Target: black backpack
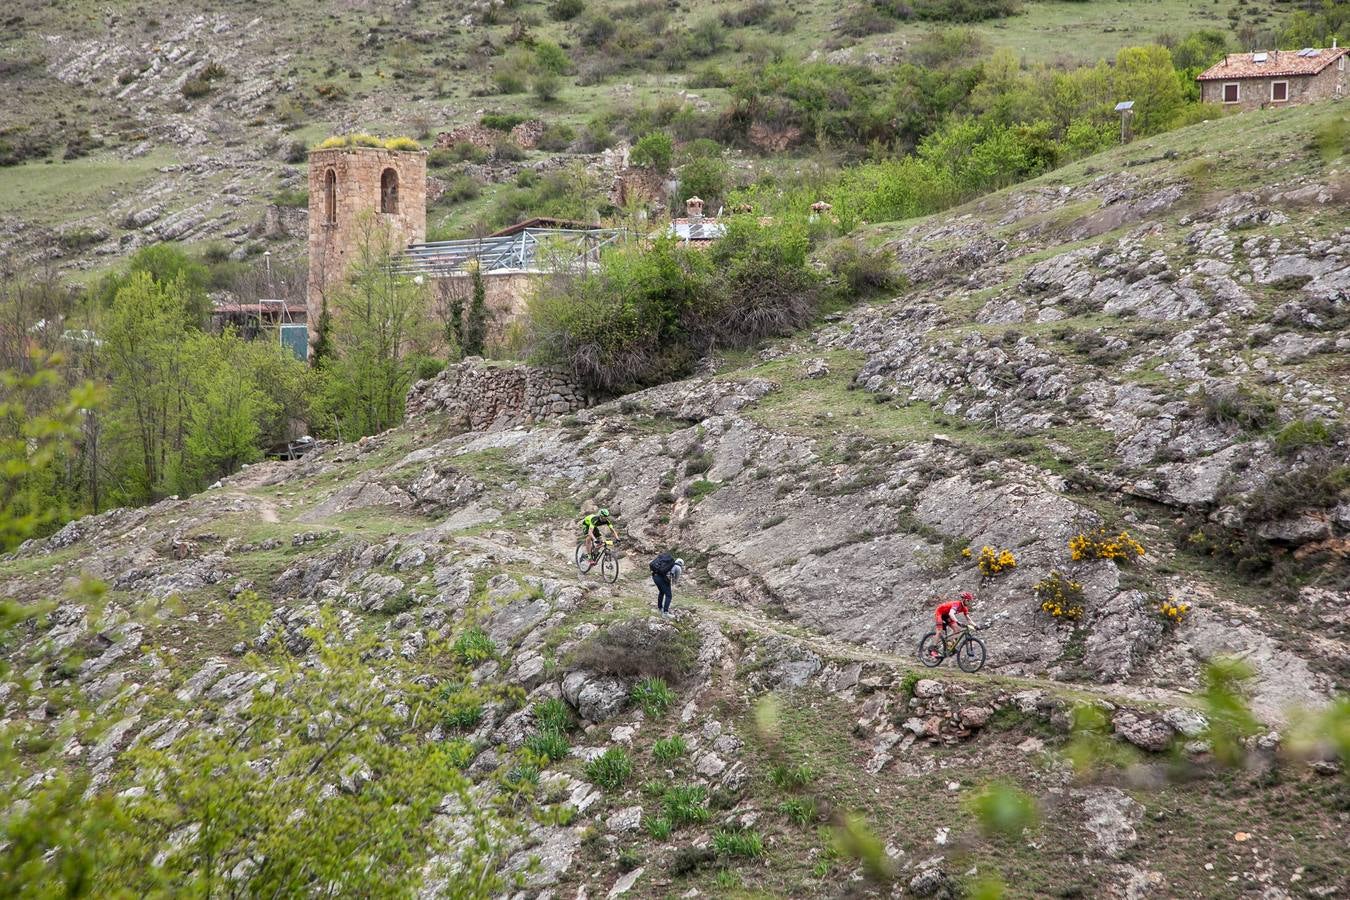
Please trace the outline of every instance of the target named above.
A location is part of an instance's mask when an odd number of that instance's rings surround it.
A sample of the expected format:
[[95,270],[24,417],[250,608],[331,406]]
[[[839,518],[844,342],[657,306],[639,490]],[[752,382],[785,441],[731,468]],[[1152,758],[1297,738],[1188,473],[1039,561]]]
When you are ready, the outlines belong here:
[[650,570],[655,574],[659,574],[663,576],[668,575],[675,565],[675,559],[669,552],[663,552],[652,560],[650,564]]

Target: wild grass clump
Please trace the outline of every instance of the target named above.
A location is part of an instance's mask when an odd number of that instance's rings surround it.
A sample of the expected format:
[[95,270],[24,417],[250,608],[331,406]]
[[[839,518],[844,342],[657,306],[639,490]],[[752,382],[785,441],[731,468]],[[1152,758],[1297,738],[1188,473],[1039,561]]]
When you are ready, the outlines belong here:
[[548,698],[536,704],[534,708],[534,716],[537,724],[542,731],[553,731],[564,734],[572,730],[574,724],[570,710],[566,702],[558,698]]
[[759,832],[748,829],[720,828],[713,834],[712,845],[718,856],[754,859],[764,855],[763,837]]
[[704,787],[696,785],[676,785],[667,789],[662,799],[662,805],[666,816],[675,828],[692,824],[704,824],[709,820],[710,814],[707,803],[707,792]]
[[474,627],[461,632],[452,646],[452,652],[459,661],[466,665],[476,665],[494,657],[496,653],[495,645],[487,633],[480,628]]
[[647,715],[652,718],[658,718],[663,715],[675,699],[675,695],[663,678],[655,677],[649,677],[643,679],[633,686],[630,695],[631,700],[640,706]]
[[772,784],[782,790],[796,791],[805,788],[814,781],[816,774],[812,768],[804,763],[792,766],[782,763],[776,763],[771,765],[767,771],[767,777]]
[[663,763],[670,763],[684,756],[688,750],[686,741],[679,734],[671,737],[660,739],[654,742],[652,746],[652,754],[655,759]]
[[653,816],[644,819],[644,826],[649,835],[654,839],[658,841],[664,841],[668,839],[673,829],[672,821],[667,816]]
[[529,736],[525,742],[525,746],[532,752],[550,762],[554,762],[566,758],[570,751],[570,744],[565,735],[560,731],[546,729]]
[[817,820],[819,815],[817,803],[814,797],[792,797],[780,803],[778,809],[789,821],[801,828],[809,827]]
[[605,790],[613,792],[618,790],[625,784],[632,774],[632,762],[626,751],[619,747],[612,747],[586,764],[585,771],[588,780]]

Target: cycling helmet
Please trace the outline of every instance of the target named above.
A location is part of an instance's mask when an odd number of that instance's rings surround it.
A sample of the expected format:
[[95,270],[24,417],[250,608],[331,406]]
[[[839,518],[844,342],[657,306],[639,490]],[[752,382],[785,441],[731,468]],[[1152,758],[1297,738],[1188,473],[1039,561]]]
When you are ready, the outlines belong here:
[[602,517],[610,517],[610,511],[606,508],[601,508],[598,513]]
[[675,565],[681,568],[683,568],[685,564],[683,560],[677,558],[675,561]]
[[960,594],[960,599],[967,604],[971,602],[975,599],[974,596],[971,592],[967,591]]

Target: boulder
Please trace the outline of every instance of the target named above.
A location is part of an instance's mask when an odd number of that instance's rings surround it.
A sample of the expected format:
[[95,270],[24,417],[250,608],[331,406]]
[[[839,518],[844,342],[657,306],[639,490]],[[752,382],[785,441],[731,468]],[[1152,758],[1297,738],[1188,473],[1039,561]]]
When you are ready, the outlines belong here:
[[959,719],[962,725],[968,728],[976,729],[984,727],[990,720],[994,711],[988,707],[976,706],[961,709],[959,713]]
[[584,719],[593,722],[602,722],[621,712],[629,700],[629,686],[625,681],[616,677],[600,675],[588,670],[575,670],[565,676],[562,683],[562,695]]
[[915,684],[914,691],[914,696],[923,699],[930,699],[944,696],[946,691],[945,686],[940,682],[930,679],[921,679]]
[[1113,720],[1113,730],[1129,743],[1151,752],[1162,752],[1171,746],[1174,736],[1174,732],[1171,726],[1164,722],[1122,711],[1117,713]]
[[1134,825],[1142,819],[1144,808],[1118,788],[1100,788],[1075,793],[1083,799],[1084,824],[1096,847],[1110,857],[1119,858],[1138,841],[1138,835]]

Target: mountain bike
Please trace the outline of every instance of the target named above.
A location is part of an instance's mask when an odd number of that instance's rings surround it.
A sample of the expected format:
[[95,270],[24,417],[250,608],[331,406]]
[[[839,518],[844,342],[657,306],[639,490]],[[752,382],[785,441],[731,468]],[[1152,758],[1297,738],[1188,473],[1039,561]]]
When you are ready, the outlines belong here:
[[938,667],[950,656],[955,656],[960,669],[970,674],[979,671],[986,661],[986,647],[982,640],[974,636],[974,628],[968,625],[961,627],[954,637],[947,637],[944,642],[939,640],[936,630],[928,632],[920,641],[918,650],[920,662],[926,667]]
[[619,567],[618,556],[612,539],[607,539],[595,545],[595,549],[589,554],[586,550],[586,542],[583,538],[578,544],[575,553],[575,559],[578,570],[583,575],[588,574],[598,563],[602,580],[611,584],[617,581]]

